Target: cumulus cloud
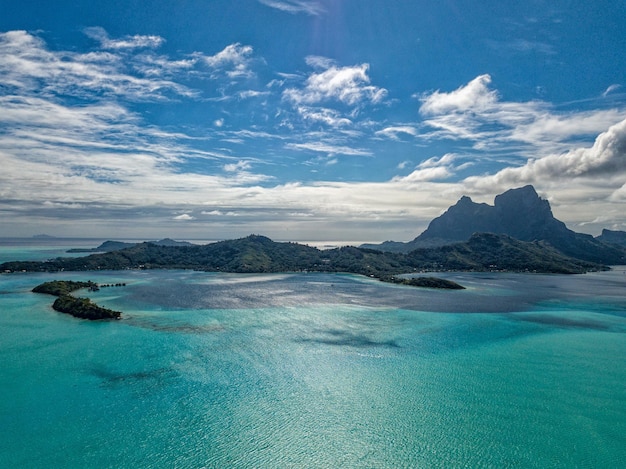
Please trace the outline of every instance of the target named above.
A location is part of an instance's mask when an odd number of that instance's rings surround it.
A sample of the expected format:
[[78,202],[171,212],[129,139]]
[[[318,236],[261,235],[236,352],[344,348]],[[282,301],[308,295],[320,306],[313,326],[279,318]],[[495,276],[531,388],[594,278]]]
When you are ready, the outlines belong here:
[[610,185],[612,180],[616,179],[620,181],[626,176],[626,118],[599,135],[591,147],[577,148],[561,154],[551,154],[542,158],[531,159],[521,167],[512,167],[506,168],[489,177],[471,177],[465,181],[471,184],[480,186],[494,184],[500,187],[530,183],[540,183],[544,181],[554,182],[559,180],[572,181],[579,178],[595,178],[602,177],[605,184]]
[[415,183],[427,181],[434,181],[447,179],[453,175],[455,168],[453,164],[458,157],[456,154],[449,153],[439,157],[432,157],[420,163],[415,170],[408,175],[402,177],[398,176],[392,179],[396,182],[411,183]]
[[249,68],[253,51],[252,46],[235,43],[227,46],[221,51],[212,56],[205,56],[200,54],[196,54],[203,62],[211,68],[217,71],[221,71],[231,78],[246,77],[253,76],[253,72]]
[[450,92],[435,91],[418,96],[421,102],[419,112],[424,118],[423,124],[434,130],[421,133],[420,136],[427,139],[467,140],[472,142],[475,150],[500,152],[505,148],[508,152],[513,145],[517,145],[517,154],[531,158],[537,155],[565,151],[582,137],[592,137],[623,118],[623,109],[604,109],[589,111],[567,112],[558,112],[547,102],[536,100],[524,102],[503,101],[495,90],[490,89],[491,77],[486,74],[477,77],[466,84]]
[[196,219],[193,216],[186,213],[184,214],[183,214],[173,217],[174,220],[181,221],[188,221]]
[[[383,103],[387,91],[371,84],[367,64],[344,67],[325,57],[311,56],[306,60],[312,71],[306,76],[283,73],[268,93],[282,100],[275,111],[263,109],[264,118],[305,130],[279,134],[255,120],[248,128],[236,130],[238,116],[225,106],[264,94],[239,87],[228,96],[231,100],[206,119],[206,133],[184,134],[188,130],[169,131],[147,122],[127,101],[197,101],[198,93],[181,84],[188,73],[195,79],[220,78],[220,89],[251,75],[255,61],[252,47],[234,43],[214,55],[191,54],[177,60],[154,53],[159,42],[132,36],[107,41],[120,41],[89,53],[50,50],[43,40],[22,30],[0,34],[0,206],[5,224],[41,230],[43,222],[55,226],[80,218],[86,234],[100,236],[107,230],[164,230],[174,227],[204,235],[207,221],[219,236],[240,235],[249,230],[270,235],[281,233],[294,239],[307,239],[313,232],[344,240],[347,233],[367,233],[367,237],[410,239],[463,194],[491,202],[495,193],[528,182],[550,196],[558,218],[594,229],[599,212],[617,224],[624,221],[622,202],[626,199],[624,143],[626,133],[623,110],[617,109],[566,113],[543,101],[506,102],[491,87],[491,78],[485,74],[450,92],[439,91],[419,95],[421,121],[377,124],[362,114],[364,107]],[[261,160],[245,152],[272,141],[268,152],[290,156],[288,150],[314,153],[318,164],[335,164],[344,156],[374,156],[369,137],[379,146],[381,137],[397,140],[469,139],[461,155],[449,153],[417,163],[421,151],[402,155],[397,171],[408,174],[379,182],[334,182],[282,183],[255,171]],[[501,154],[501,166],[511,165],[507,155],[520,151],[528,160],[490,175],[458,180],[460,171],[474,155]],[[596,143],[583,147],[586,135],[597,135]],[[225,142],[260,144],[229,148]],[[129,224],[126,220],[139,218],[146,223]]]
[[420,112],[425,115],[438,115],[451,112],[465,112],[467,111],[478,112],[490,109],[498,99],[497,93],[489,89],[488,85],[491,83],[491,76],[486,74],[477,77],[471,81],[466,85],[460,87],[456,90],[448,93],[437,91],[423,96]]
[[316,70],[304,78],[300,76],[290,76],[281,83],[281,87],[288,81],[292,86],[285,88],[282,93],[282,100],[293,107],[279,111],[282,120],[281,125],[290,129],[294,130],[303,125],[320,124],[330,129],[345,131],[349,126],[353,129],[365,128],[371,125],[369,121],[359,118],[364,108],[382,103],[387,93],[385,89],[370,84],[370,79],[368,74],[369,64],[364,64],[344,67],[338,66],[334,60],[319,56],[310,56],[306,58],[307,64]]
[[[307,77],[303,88],[290,88],[285,90],[283,95],[285,99],[298,105],[307,104],[316,104],[328,101],[337,101],[350,106],[365,104],[374,104],[382,102],[387,93],[386,89],[370,85],[370,79],[368,75],[369,64],[364,64],[353,66],[339,67],[326,61],[324,70],[312,73]],[[323,63],[317,56],[313,62],[320,68]]]

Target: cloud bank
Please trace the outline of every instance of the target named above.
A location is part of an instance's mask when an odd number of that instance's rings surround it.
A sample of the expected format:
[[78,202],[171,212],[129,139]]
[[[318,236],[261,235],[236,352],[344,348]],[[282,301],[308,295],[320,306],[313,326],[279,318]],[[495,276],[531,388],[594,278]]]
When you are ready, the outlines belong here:
[[[0,32],[0,209],[4,222],[2,235],[27,235],[48,226],[53,234],[64,235],[79,225],[82,236],[101,236],[105,233],[152,237],[148,232],[189,237],[235,237],[258,231],[279,239],[409,240],[418,235],[433,218],[465,194],[489,203],[504,189],[530,183],[551,200],[556,215],[574,227],[597,233],[600,228],[626,229],[623,206],[626,196],[626,111],[623,107],[560,111],[546,101],[507,102],[494,87],[490,75],[480,75],[451,91],[417,91],[413,119],[395,120],[393,91],[371,81],[369,64],[341,65],[328,57],[310,56],[304,60],[310,70],[267,73],[268,63],[249,45],[237,42],[206,52],[193,51],[175,56],[159,53],[164,38],[138,35],[113,38],[102,28],[88,28],[85,32],[97,46],[91,53],[51,49],[41,37],[24,31]],[[178,115],[192,109],[190,120],[164,125],[148,120],[155,110]],[[321,14],[305,10],[316,2],[271,2],[264,3],[291,13]],[[342,168],[335,173],[324,172],[329,168]],[[609,86],[604,95],[617,92]]]

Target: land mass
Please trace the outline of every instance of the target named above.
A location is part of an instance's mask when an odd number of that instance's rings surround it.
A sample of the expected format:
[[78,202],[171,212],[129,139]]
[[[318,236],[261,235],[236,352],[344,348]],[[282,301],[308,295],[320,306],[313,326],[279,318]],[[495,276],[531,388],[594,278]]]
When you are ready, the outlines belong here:
[[[69,253],[89,253],[108,252],[115,251],[135,246],[141,243],[133,243],[109,240],[102,243],[97,247],[93,248],[74,248],[67,251]],[[185,241],[176,241],[169,238],[166,238],[158,241],[149,241],[154,244],[161,246],[193,246],[193,244]]]
[[103,252],[77,258],[58,258],[40,262],[19,261],[0,264],[0,272],[40,272],[138,269],[189,269],[220,272],[255,273],[300,271],[345,272],[365,275],[383,280],[401,274],[428,271],[507,271],[549,273],[582,273],[595,270],[607,270],[606,266],[626,263],[625,233],[605,231],[600,239],[571,231],[553,216],[548,201],[540,198],[532,186],[524,186],[498,195],[493,206],[478,204],[465,197],[439,217],[433,220],[426,231],[409,243],[386,242],[380,245],[348,246],[324,251],[306,245],[275,242],[264,236],[256,235],[204,245],[198,245],[170,240],[133,244],[108,241],[94,249]]
[[99,306],[87,298],[78,298],[71,295],[72,292],[84,288],[89,288],[96,289],[97,285],[93,282],[67,281],[58,280],[56,281],[46,282],[35,287],[32,291],[36,293],[43,293],[59,297],[54,302],[52,306],[54,310],[71,315],[78,318],[93,320],[112,319],[121,319],[121,312],[108,309]]
[[57,258],[41,262],[31,261],[6,262],[0,265],[0,272],[46,272],[145,269],[189,269],[206,271],[243,273],[297,272],[302,271],[354,273],[382,279],[399,274],[438,271],[512,271],[554,273],[583,273],[588,271],[608,269],[605,265],[565,256],[545,242],[524,242],[507,236],[487,233],[477,233],[465,242],[428,249],[422,248],[403,254],[348,246],[324,251],[305,245],[294,243],[275,242],[267,237],[256,235],[204,245],[182,246],[159,246],[152,243],[142,243],[126,249],[74,258]]
[[466,289],[463,286],[453,281],[436,277],[424,277],[402,278],[391,277],[389,280],[385,279],[381,279],[381,280],[408,286],[427,288],[458,290]]
[[432,220],[427,229],[413,240],[407,243],[391,241],[387,241],[381,244],[367,244],[360,247],[391,252],[408,253],[416,249],[439,247],[467,241],[476,233],[490,233],[509,236],[520,241],[531,242],[540,242],[555,249],[564,255],[586,261],[610,265],[623,264],[626,260],[626,233],[606,230],[597,238],[568,229],[564,223],[553,216],[549,202],[539,197],[532,184],[519,188],[511,189],[495,197],[494,205],[473,202],[469,197],[464,196],[440,216]]

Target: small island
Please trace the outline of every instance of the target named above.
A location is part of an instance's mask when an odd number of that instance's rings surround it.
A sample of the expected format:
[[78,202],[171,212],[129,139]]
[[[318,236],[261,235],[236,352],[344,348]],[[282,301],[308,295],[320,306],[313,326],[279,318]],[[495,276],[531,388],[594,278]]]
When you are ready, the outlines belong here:
[[465,289],[465,287],[453,281],[436,277],[425,277],[403,278],[391,277],[389,278],[381,278],[381,281],[398,284],[416,287],[441,289],[460,290]]
[[101,307],[94,303],[89,298],[78,298],[71,295],[71,293],[79,289],[88,288],[94,291],[98,289],[98,285],[90,281],[86,282],[74,281],[51,281],[36,286],[32,291],[36,293],[41,293],[53,295],[58,297],[55,301],[52,306],[54,310],[71,315],[78,318],[93,320],[112,319],[121,319],[121,312],[116,311]]

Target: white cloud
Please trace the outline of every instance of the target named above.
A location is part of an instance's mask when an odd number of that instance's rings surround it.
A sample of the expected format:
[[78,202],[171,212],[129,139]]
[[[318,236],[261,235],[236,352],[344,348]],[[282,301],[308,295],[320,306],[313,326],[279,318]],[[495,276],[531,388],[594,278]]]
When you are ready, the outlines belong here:
[[403,177],[398,177],[394,178],[394,181],[411,183],[440,180],[449,178],[451,174],[447,167],[428,167],[415,170],[407,176]]
[[336,66],[336,61],[330,58],[321,56],[311,55],[304,58],[307,65],[313,68],[320,69],[329,69],[334,66]]
[[[324,57],[309,57],[306,62],[315,70],[307,77],[283,74],[288,89],[275,119],[292,118],[291,124],[315,124],[316,132],[273,133],[266,127],[254,125],[240,131],[224,131],[224,118],[208,117],[208,134],[195,137],[150,126],[121,103],[127,100],[195,99],[198,95],[173,79],[189,73],[205,79],[207,66],[221,78],[251,74],[253,48],[234,43],[210,58],[195,53],[179,61],[155,54],[150,45],[130,47],[133,36],[127,37],[128,47],[83,54],[67,51],[51,51],[39,37],[20,31],[0,34],[0,123],[0,208],[5,232],[20,224],[41,231],[39,224],[74,226],[76,219],[95,236],[123,230],[194,230],[202,237],[210,224],[217,237],[259,232],[307,240],[312,232],[343,240],[353,232],[373,239],[410,239],[463,194],[491,202],[495,194],[514,186],[532,182],[549,199],[558,218],[592,232],[608,219],[614,227],[626,222],[622,204],[626,199],[624,142],[626,133],[623,109],[559,113],[551,104],[542,101],[506,102],[492,88],[486,74],[449,93],[441,92],[421,95],[423,122],[382,125],[358,118],[364,105],[381,103],[387,90],[371,86],[367,66],[343,67]],[[374,156],[366,140],[374,135],[394,139],[468,139],[478,151],[432,157],[411,168],[406,161],[397,167],[411,174],[381,182],[328,182],[273,184],[271,177],[254,171],[261,160],[227,149],[207,150],[213,142],[235,141],[246,144],[272,140],[275,154],[285,149],[318,153],[318,164],[335,165],[342,156]],[[517,152],[528,157],[526,164],[462,181],[452,180],[474,155],[504,154],[499,163],[506,166],[508,155]],[[599,135],[595,143],[585,147],[579,142],[589,135]],[[236,115],[224,107],[219,114],[235,121]],[[129,219],[141,218],[145,223],[128,224]],[[230,97],[254,97],[243,91]],[[307,214],[294,221],[287,214]]]
[[140,35],[126,36],[122,39],[110,39],[106,31],[100,27],[89,27],[84,29],[85,34],[89,37],[100,42],[101,47],[105,49],[125,49],[148,48],[159,48],[165,41],[162,37],[154,35]]
[[237,161],[239,162],[224,165],[224,170],[227,172],[233,172],[244,171],[249,170],[251,166],[250,162],[246,161]]
[[[618,202],[622,203],[626,202],[626,183],[616,190],[610,195],[609,200],[613,202]],[[626,222],[625,224],[622,226],[626,226]]]
[[602,95],[603,97],[607,97],[610,94],[616,91],[622,87],[620,84],[612,84],[604,91]]
[[420,168],[447,167],[451,166],[454,161],[458,159],[458,155],[452,153],[448,153],[440,157],[432,157],[426,160],[419,164]]
[[415,170],[408,175],[403,177],[397,176],[392,180],[398,182],[412,183],[441,180],[449,178],[454,174],[455,167],[453,164],[458,157],[456,154],[449,153],[439,157],[432,157],[420,163]]
[[341,116],[341,113],[335,110],[326,108],[302,106],[298,106],[297,111],[304,119],[315,122],[320,122],[332,127],[350,126],[353,122],[349,119]]
[[[600,132],[624,117],[624,112],[616,109],[608,110],[584,111],[569,115],[556,115],[545,111],[528,117],[528,123],[510,124],[511,128],[508,140],[523,142],[546,148],[555,143],[558,145],[562,142],[566,142],[572,137],[577,138],[596,135]],[[501,120],[504,124],[508,120],[503,117]]]
[[582,138],[596,135],[612,124],[622,119],[625,113],[624,109],[612,109],[571,112],[557,112],[551,104],[542,101],[512,102],[502,101],[497,92],[489,88],[492,78],[488,75],[480,75],[467,84],[451,92],[437,91],[420,96],[421,104],[419,111],[425,118],[423,124],[435,130],[423,133],[419,136],[428,139],[468,140],[473,143],[474,149],[483,152],[509,152],[514,147],[517,155],[533,158],[538,154],[543,154],[567,151],[574,143]]
[[47,50],[44,41],[24,31],[11,31],[0,34],[0,80],[3,85],[19,91],[21,94],[30,93],[40,95],[59,95],[93,99],[105,96],[116,96],[134,100],[145,100],[154,101],[167,99],[171,96],[194,97],[196,93],[183,85],[169,80],[136,76],[128,72],[126,62],[120,57],[110,53],[90,54],[78,54],[73,52],[61,51],[52,52]]
[[325,10],[319,1],[307,0],[259,0],[259,2],[267,6],[293,14],[304,13],[314,16],[320,15],[325,12]]
[[389,138],[393,140],[400,140],[400,135],[407,135],[412,137],[416,137],[419,133],[417,129],[413,126],[405,125],[400,126],[393,126],[387,127],[381,130],[376,132],[376,135],[385,137]]
[[196,53],[196,57],[200,58],[204,63],[213,69],[221,71],[231,78],[249,77],[255,75],[249,68],[253,51],[252,46],[235,43],[227,46],[221,51],[212,56],[206,56]]
[[242,99],[247,99],[267,96],[271,93],[267,92],[263,92],[254,90],[247,90],[238,93],[238,97]]
[[188,221],[193,220],[196,218],[186,213],[184,214],[183,214],[173,217],[174,220],[181,221]]
[[233,211],[229,211],[225,212],[221,210],[217,210],[206,211],[202,211],[201,214],[209,216],[213,216],[222,217],[220,216],[235,217],[239,215],[237,213]]
[[531,183],[553,183],[557,181],[565,181],[569,182],[583,178],[602,179],[604,185],[609,187],[619,180],[619,186],[626,176],[626,118],[599,135],[592,146],[577,148],[561,154],[551,154],[542,158],[532,159],[522,166],[505,168],[492,176],[486,177],[470,177],[465,181],[471,185],[482,186],[492,184],[501,187]]
[[[135,57],[135,61],[132,65],[133,69],[139,72],[146,77],[172,76],[182,72],[190,71],[195,67],[198,61],[197,59],[193,58],[177,60],[171,60],[164,56],[160,56],[153,54],[142,54]],[[120,57],[115,56],[117,60]]]
[[426,116],[433,115],[438,115],[451,112],[466,112],[464,111],[479,112],[492,108],[498,99],[496,91],[489,90],[488,86],[491,82],[491,77],[486,74],[479,76],[471,81],[466,85],[460,87],[456,90],[448,93],[437,91],[423,96],[420,112]]
[[347,146],[336,145],[322,142],[310,142],[308,143],[291,143],[286,145],[286,148],[298,150],[309,150],[311,151],[325,153],[329,155],[366,156],[372,156],[372,154],[369,150],[354,148]]
[[[328,101],[337,101],[351,106],[381,103],[387,93],[385,89],[370,85],[370,79],[368,75],[369,63],[355,66],[349,67],[339,67],[332,65],[320,72],[310,74],[306,80],[304,88],[299,89],[295,88],[286,89],[282,95],[285,99],[298,105],[307,104],[316,104]],[[323,63],[317,57],[314,62],[319,66]]]

